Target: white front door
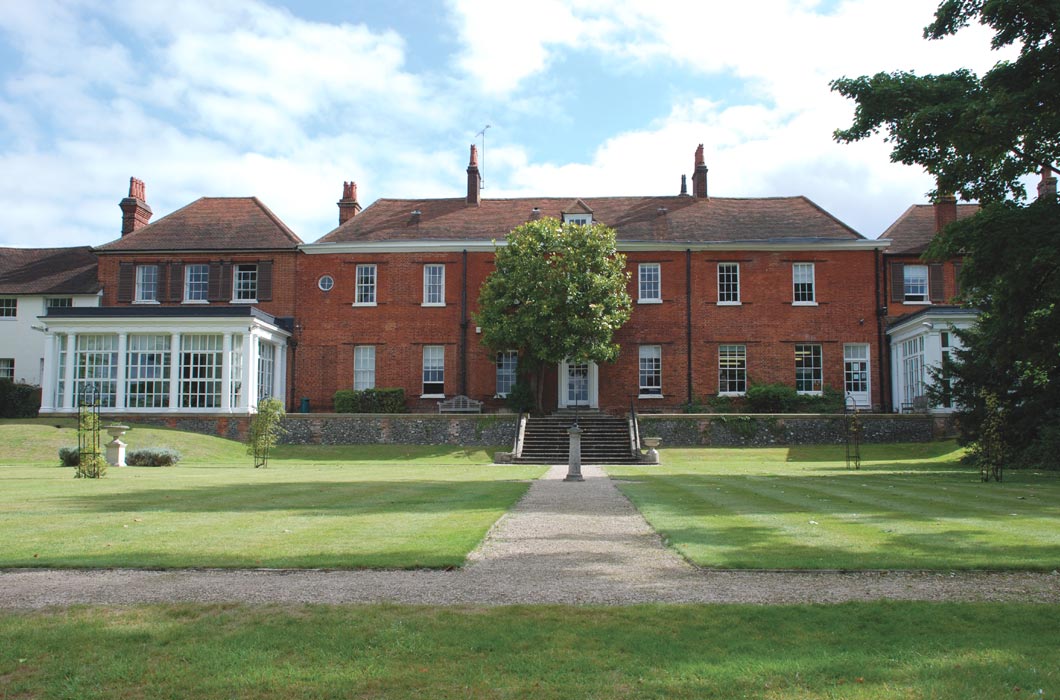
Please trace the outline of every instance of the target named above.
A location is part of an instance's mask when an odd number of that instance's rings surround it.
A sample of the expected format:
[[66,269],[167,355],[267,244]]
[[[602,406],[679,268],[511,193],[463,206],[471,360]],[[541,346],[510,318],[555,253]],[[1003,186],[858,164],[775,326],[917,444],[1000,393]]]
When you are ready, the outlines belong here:
[[565,361],[559,364],[559,400],[558,404],[560,408],[598,408],[598,398],[597,365],[592,362],[571,362]]
[[859,408],[871,407],[869,344],[846,344],[844,348],[844,398],[852,397]]

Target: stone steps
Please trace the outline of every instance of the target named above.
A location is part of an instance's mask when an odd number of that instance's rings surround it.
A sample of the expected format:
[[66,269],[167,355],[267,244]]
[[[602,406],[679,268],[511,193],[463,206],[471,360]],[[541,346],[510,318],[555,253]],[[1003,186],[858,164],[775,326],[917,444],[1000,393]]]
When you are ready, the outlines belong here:
[[569,429],[576,419],[582,431],[581,456],[583,464],[620,464],[637,463],[637,458],[631,451],[627,419],[614,417],[599,412],[579,411],[570,411],[543,417],[535,417],[528,419],[525,431],[521,456],[515,459],[516,463],[551,464],[566,464],[569,460]]

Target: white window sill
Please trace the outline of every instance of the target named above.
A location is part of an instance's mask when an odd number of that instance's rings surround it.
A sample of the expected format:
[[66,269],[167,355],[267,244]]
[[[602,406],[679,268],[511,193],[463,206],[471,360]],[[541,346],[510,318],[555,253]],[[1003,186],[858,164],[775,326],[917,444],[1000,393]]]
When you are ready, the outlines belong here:
[[720,301],[715,304],[718,306],[741,306],[743,302],[737,301]]
[[815,301],[796,301],[792,302],[792,306],[802,306],[813,307],[818,306],[818,303]]
[[157,305],[161,303],[156,300],[135,300],[131,303],[135,304],[146,305]]
[[720,397],[727,397],[731,398],[736,397],[742,397],[746,396],[746,392],[719,392],[717,395]]
[[637,304],[663,304],[663,299],[638,299]]
[[17,321],[17,316],[2,316],[4,317],[0,317],[0,321]]
[[373,307],[377,306],[377,302],[355,302],[351,305],[354,307]]
[[203,299],[199,300],[185,299],[180,303],[191,305],[204,305],[209,304],[209,300]]
[[823,395],[823,391],[797,391],[797,395],[804,396],[819,396]]
[[506,399],[508,396],[508,394],[496,394],[492,397],[495,399]]
[[918,301],[904,300],[900,303],[907,306],[929,306],[933,303],[929,301]]
[[258,303],[258,299],[232,299],[230,303],[237,304],[253,304]]
[[423,394],[418,398],[423,399],[445,399],[446,394]]
[[661,394],[647,394],[645,395],[638,395],[638,400],[646,399],[649,400],[657,399],[661,399],[666,398]]
[[443,303],[422,303],[421,306],[424,307],[445,307],[447,303],[441,302]]

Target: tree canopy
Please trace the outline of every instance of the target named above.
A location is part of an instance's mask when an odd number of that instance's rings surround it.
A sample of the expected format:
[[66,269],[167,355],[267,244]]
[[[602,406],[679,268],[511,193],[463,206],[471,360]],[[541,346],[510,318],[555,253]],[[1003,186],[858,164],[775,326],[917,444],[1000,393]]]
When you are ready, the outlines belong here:
[[965,301],[981,312],[976,326],[958,334],[964,347],[936,377],[946,379],[932,393],[950,392],[960,408],[960,425],[964,440],[997,443],[976,452],[996,461],[1003,453],[1019,462],[1053,465],[1060,446],[1060,207],[1056,201],[1055,178],[1032,205],[1020,203],[1027,196],[1020,178],[1037,171],[1051,177],[1060,158],[1060,49],[1054,35],[1060,23],[1060,3],[1055,0],[946,0],[937,8],[934,21],[924,31],[929,40],[951,35],[975,21],[994,30],[992,48],[1017,47],[1017,58],[1000,61],[980,78],[968,70],[925,76],[899,72],[834,80],[832,88],[857,102],[853,124],[834,133],[839,142],[857,141],[883,131],[892,147],[891,161],[920,165],[937,178],[936,195],[953,193],[984,204],[978,215],[950,224],[929,248],[926,258],[964,258],[960,279]]
[[560,222],[550,217],[516,227],[507,237],[505,245],[496,247],[496,268],[485,281],[480,291],[475,323],[482,328],[481,342],[493,351],[518,350],[521,374],[529,373],[535,385],[539,409],[541,392],[540,370],[566,359],[609,363],[617,358],[620,347],[613,340],[614,333],[631,318],[631,302],[627,289],[628,276],[625,270],[625,257],[617,252],[615,234],[612,229],[596,224],[588,226]]

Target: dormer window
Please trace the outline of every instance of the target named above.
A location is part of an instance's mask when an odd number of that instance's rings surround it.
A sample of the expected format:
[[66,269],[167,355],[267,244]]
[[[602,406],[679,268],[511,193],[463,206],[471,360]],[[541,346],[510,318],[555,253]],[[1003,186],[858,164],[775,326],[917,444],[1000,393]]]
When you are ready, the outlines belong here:
[[572,224],[588,226],[592,224],[592,215],[588,213],[563,213],[563,222]]

